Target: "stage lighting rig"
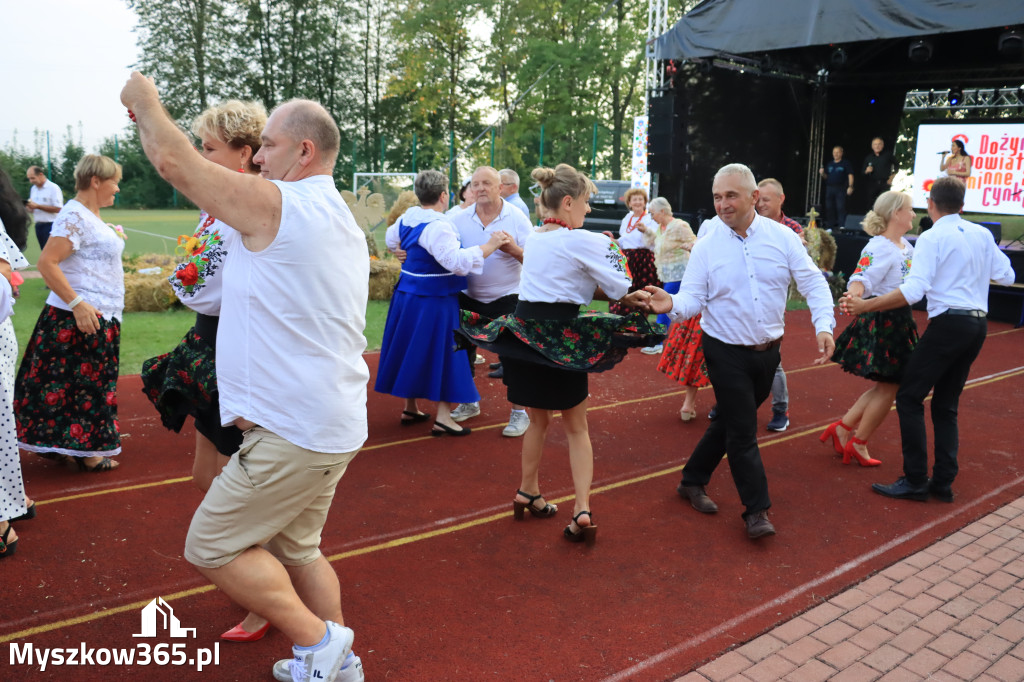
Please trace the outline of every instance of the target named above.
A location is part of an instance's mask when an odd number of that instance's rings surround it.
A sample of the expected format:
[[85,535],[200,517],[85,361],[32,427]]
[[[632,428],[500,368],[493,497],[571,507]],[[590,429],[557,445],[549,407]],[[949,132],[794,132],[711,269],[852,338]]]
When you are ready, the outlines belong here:
[[964,95],[963,90],[960,86],[949,89],[948,98],[949,105],[953,107],[958,106],[963,101]]
[[1024,35],[1018,29],[1010,29],[1000,34],[997,43],[997,49],[1000,55],[1004,58],[1014,60],[1019,60],[1024,54]]
[[930,61],[933,55],[934,48],[930,40],[916,40],[909,45],[908,52],[908,57],[912,62],[919,63],[924,63]]

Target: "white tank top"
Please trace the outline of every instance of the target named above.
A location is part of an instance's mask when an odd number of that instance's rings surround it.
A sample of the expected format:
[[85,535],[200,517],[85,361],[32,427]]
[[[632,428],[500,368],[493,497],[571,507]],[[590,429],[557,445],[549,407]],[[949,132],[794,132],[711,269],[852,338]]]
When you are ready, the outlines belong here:
[[279,232],[266,250],[251,252],[240,243],[228,253],[223,274],[223,296],[216,348],[217,375],[222,423],[227,424],[241,416],[306,449],[327,453],[342,453],[359,449],[367,438],[366,390],[370,374],[362,355],[366,345],[364,330],[368,294],[369,256],[365,239],[329,175],[319,175],[296,182],[273,181],[282,193],[282,214]]

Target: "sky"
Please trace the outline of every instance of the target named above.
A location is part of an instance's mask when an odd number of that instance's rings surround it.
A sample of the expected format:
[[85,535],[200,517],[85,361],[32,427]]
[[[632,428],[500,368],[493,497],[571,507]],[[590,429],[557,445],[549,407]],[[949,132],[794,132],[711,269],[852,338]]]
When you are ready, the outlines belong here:
[[94,152],[103,139],[122,132],[129,122],[119,94],[131,71],[130,66],[138,60],[137,35],[133,31],[137,19],[123,0],[0,0],[0,119],[0,148],[9,148],[16,137],[18,146],[30,152],[34,151],[34,129],[49,130],[52,150],[63,146],[68,124],[72,126],[75,143],[81,141],[87,152]]

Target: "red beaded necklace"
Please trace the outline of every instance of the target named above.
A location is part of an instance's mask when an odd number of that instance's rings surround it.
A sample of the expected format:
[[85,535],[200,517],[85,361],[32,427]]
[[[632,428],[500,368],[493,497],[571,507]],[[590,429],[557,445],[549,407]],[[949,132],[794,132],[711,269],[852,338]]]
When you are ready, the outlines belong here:
[[573,228],[563,220],[555,218],[546,218],[541,222],[544,224],[555,224],[568,229],[572,230]]

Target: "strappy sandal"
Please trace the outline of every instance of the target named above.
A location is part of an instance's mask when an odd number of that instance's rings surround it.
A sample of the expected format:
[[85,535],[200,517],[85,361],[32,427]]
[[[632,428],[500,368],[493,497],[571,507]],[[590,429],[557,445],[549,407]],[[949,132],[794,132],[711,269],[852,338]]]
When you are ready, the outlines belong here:
[[64,454],[53,452],[36,452],[37,455],[42,458],[62,464],[70,463],[73,458]]
[[429,419],[431,415],[427,413],[418,412],[414,412],[403,410],[400,422],[402,426],[406,426],[423,422]]
[[80,471],[94,473],[101,473],[113,470],[115,467],[112,459],[108,457],[103,457],[100,462],[92,466],[87,465],[84,458],[75,458],[76,463]]
[[[517,494],[529,500],[526,504],[515,499],[513,502],[514,520],[524,520],[524,511],[528,510],[533,516],[543,518],[554,516],[557,511],[557,506],[546,502],[540,494],[536,495],[531,495],[526,493],[521,490],[517,490]],[[538,499],[545,503],[543,508],[537,508],[534,504]]]
[[[592,515],[589,511],[583,510],[573,517],[572,522],[563,531],[564,537],[571,542],[583,542],[588,545],[593,545],[596,541],[596,537],[597,527],[593,523]],[[578,521],[582,515],[586,515],[591,518],[591,525],[585,526],[581,526]],[[577,528],[577,532],[572,530],[573,523]]]
[[6,558],[14,554],[19,540],[17,538],[12,542],[7,542],[13,528],[13,526],[8,522],[7,528],[0,536],[0,559]]

